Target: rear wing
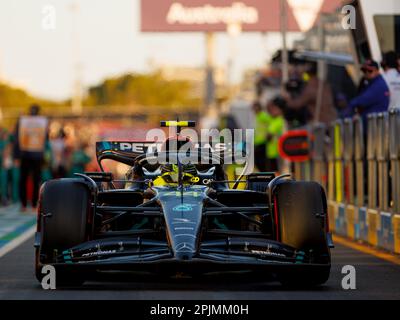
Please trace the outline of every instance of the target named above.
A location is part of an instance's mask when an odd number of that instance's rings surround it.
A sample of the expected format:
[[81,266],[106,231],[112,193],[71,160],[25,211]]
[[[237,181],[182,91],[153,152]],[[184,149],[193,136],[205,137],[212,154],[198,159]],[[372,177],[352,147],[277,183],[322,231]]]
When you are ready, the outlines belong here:
[[176,120],[178,121],[160,121],[160,126],[163,127],[172,127],[176,128],[176,132],[178,135],[181,131],[181,128],[189,127],[192,128],[196,127],[196,122],[194,121],[182,121]]
[[[148,153],[157,152],[161,151],[162,142],[148,141],[101,141],[96,143],[96,152],[97,158],[108,155],[115,154],[122,154],[128,157],[132,158],[136,158],[140,155]],[[161,127],[173,127],[177,128],[177,132],[179,132],[181,128],[188,127],[196,127],[196,121],[178,121],[161,121],[160,124]]]
[[194,121],[181,121],[177,120],[179,121],[160,121],[160,126],[163,127],[175,127],[179,128],[186,127],[194,127],[196,126],[196,122]]
[[[105,141],[96,142],[96,156],[98,161],[105,159],[112,159],[117,160],[125,157],[129,159],[127,164],[131,164],[139,156],[145,154],[158,153],[163,151],[163,142],[147,141]],[[200,151],[216,153],[220,153],[222,150],[216,149],[218,150],[213,149],[210,145],[205,147],[201,147],[197,144],[195,145],[195,149]],[[226,146],[223,143],[217,144],[221,148]],[[118,155],[118,159],[114,157]]]
[[96,155],[98,163],[100,164],[101,160],[110,159],[118,161],[128,165],[133,165],[135,159],[139,156],[147,153],[156,152],[161,150],[162,142],[146,141],[101,141],[96,143]]
[[119,152],[132,155],[134,158],[142,154],[150,152],[154,152],[160,149],[162,142],[147,141],[101,141],[96,143],[96,154],[99,155],[109,152]]

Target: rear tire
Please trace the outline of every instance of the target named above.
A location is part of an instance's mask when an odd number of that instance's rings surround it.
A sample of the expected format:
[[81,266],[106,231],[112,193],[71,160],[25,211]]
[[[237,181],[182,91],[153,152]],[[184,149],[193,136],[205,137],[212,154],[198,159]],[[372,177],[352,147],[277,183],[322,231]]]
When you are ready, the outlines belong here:
[[[40,209],[41,207],[40,227],[41,241],[40,248],[36,249],[35,268],[36,277],[40,283],[44,275],[41,272],[42,266],[46,264],[50,264],[55,262],[55,257],[63,251],[88,240],[90,233],[87,222],[90,212],[90,191],[86,184],[80,179],[60,179],[46,182],[42,187],[40,195]],[[83,274],[67,269],[56,269],[56,282],[57,286],[75,286],[83,284],[84,281]],[[44,217],[42,215],[49,215]]]
[[327,211],[326,197],[323,189],[318,183],[312,182],[307,182],[285,181],[277,186],[274,194],[278,219],[278,237],[281,242],[292,247],[312,255],[312,263],[323,265],[317,268],[307,268],[306,264],[303,269],[293,270],[284,272],[278,275],[279,279],[282,284],[292,286],[315,286],[325,283],[329,277],[331,265],[330,251],[327,244],[325,223]]

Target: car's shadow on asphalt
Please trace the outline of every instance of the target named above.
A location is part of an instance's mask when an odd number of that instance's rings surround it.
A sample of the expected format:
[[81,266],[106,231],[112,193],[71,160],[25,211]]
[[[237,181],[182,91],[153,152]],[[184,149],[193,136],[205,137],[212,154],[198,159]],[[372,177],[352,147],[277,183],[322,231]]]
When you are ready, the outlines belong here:
[[274,275],[263,275],[233,274],[216,274],[204,276],[190,277],[178,276],[170,277],[166,277],[154,275],[122,273],[105,273],[90,276],[83,286],[58,288],[62,290],[105,291],[213,291],[217,292],[226,291],[231,291],[235,292],[248,291],[258,292],[267,291],[305,291],[324,292],[330,290],[329,286],[325,285],[316,287],[288,287],[281,285]]

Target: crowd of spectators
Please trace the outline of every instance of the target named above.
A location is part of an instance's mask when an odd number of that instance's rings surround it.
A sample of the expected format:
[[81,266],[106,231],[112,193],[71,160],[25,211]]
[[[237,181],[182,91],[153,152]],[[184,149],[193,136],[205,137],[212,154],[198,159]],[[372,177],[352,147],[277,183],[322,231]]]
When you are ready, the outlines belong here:
[[29,206],[33,209],[37,208],[40,184],[49,179],[71,177],[76,173],[83,173],[87,165],[91,162],[91,158],[86,151],[86,144],[74,137],[70,137],[62,126],[53,133],[50,129],[51,124],[47,117],[40,115],[40,107],[32,104],[28,114],[19,118],[16,125],[15,130],[0,129],[0,197],[2,206],[13,203],[21,203],[21,211],[26,211]]
[[282,86],[279,93],[271,99],[269,92],[275,92],[268,77],[261,77],[256,85],[258,97],[252,106],[255,118],[255,162],[259,171],[278,171],[278,152],[277,141],[285,129],[305,128],[316,123],[328,125],[337,119],[351,117],[358,114],[363,120],[364,126],[367,126],[367,116],[372,113],[386,112],[392,109],[400,109],[400,74],[399,55],[394,52],[388,52],[383,55],[381,64],[369,58],[363,63],[360,69],[362,76],[360,83],[356,86],[347,72],[346,68],[330,66],[327,71],[328,75],[322,81],[318,74],[318,63],[305,62],[292,65],[290,69],[290,81]]

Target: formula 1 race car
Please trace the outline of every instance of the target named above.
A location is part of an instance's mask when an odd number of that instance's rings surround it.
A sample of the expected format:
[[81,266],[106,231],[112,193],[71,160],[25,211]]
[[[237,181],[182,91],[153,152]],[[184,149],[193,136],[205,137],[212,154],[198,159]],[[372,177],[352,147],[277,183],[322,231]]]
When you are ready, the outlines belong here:
[[[137,271],[155,273],[168,276],[179,274],[197,275],[213,272],[248,271],[264,274],[275,274],[284,285],[319,285],[325,283],[329,277],[331,264],[330,249],[332,242],[329,231],[325,193],[319,184],[312,182],[299,182],[290,180],[288,175],[276,177],[273,173],[260,173],[250,174],[230,188],[224,168],[223,158],[216,152],[207,152],[200,148],[196,152],[197,159],[210,158],[209,162],[204,161],[181,163],[178,156],[180,151],[164,142],[163,149],[150,153],[147,149],[152,142],[98,142],[96,146],[97,158],[101,172],[80,174],[75,178],[51,180],[41,186],[35,242],[36,258],[35,268],[37,278],[40,282],[43,276],[41,270],[44,265],[53,265],[56,270],[57,285],[81,285],[89,272],[109,270],[114,271]],[[119,180],[104,168],[105,160],[127,166],[125,177]],[[163,122],[161,126],[194,126],[193,122],[184,121],[176,122]],[[240,183],[244,184],[244,188],[236,188]],[[177,132],[177,140],[182,139]],[[160,158],[167,159],[162,164]]]

